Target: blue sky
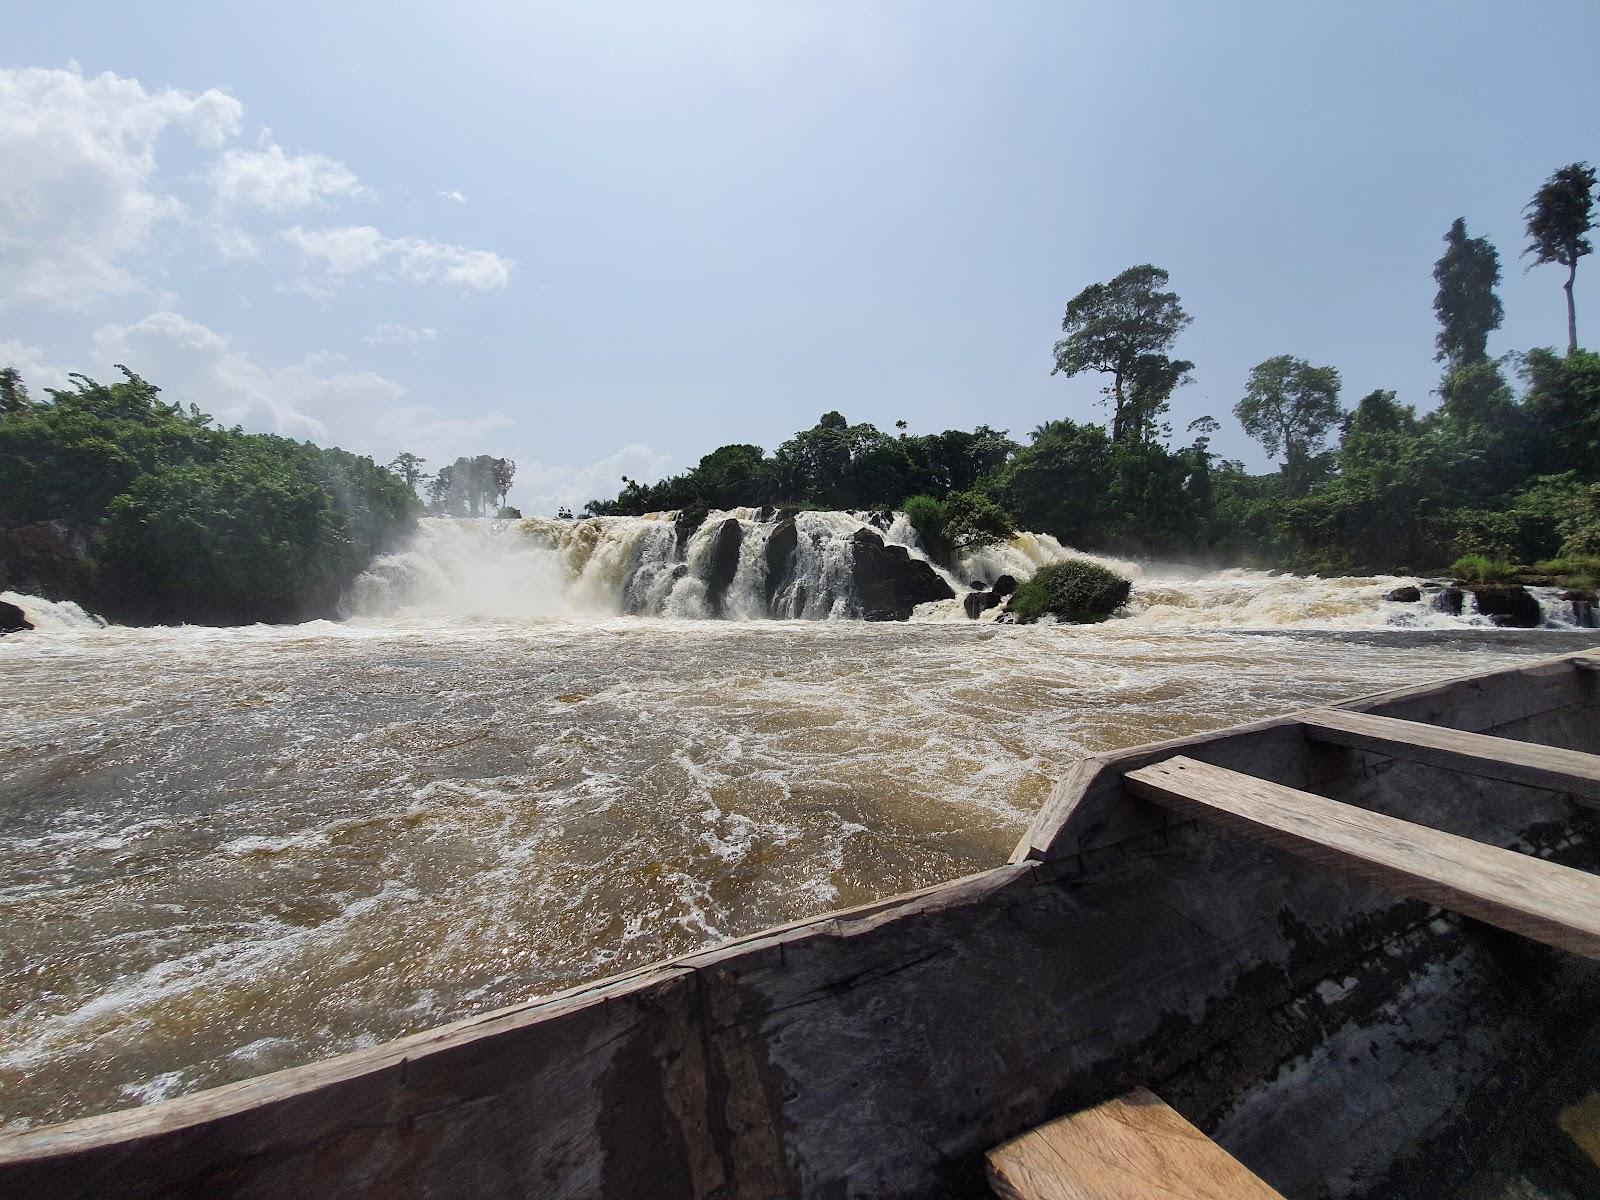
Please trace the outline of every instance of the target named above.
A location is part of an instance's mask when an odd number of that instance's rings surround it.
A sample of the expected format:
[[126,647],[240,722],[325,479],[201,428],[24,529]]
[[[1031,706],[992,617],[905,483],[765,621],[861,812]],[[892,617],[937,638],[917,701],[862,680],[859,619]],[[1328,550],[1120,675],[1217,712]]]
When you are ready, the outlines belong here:
[[[1492,353],[1561,343],[1565,332],[1559,268],[1523,269],[1521,207],[1553,168],[1578,159],[1600,163],[1600,76],[1591,57],[1600,27],[1594,0],[1503,3],[510,4],[18,5],[0,56],[0,354],[41,384],[120,361],[226,419],[374,454],[507,453],[522,465],[513,499],[533,511],[613,493],[620,473],[651,479],[731,440],[772,447],[831,408],[887,429],[904,417],[915,433],[984,422],[1021,434],[1049,418],[1102,419],[1097,381],[1049,376],[1063,304],[1084,285],[1146,260],[1165,267],[1195,320],[1178,347],[1197,369],[1174,403],[1175,428],[1206,412],[1225,420],[1217,448],[1265,466],[1228,414],[1253,363],[1283,352],[1340,367],[1347,406],[1376,386],[1426,408],[1435,382],[1431,268],[1453,217],[1501,249],[1507,317]],[[1579,267],[1579,335],[1593,343],[1600,306],[1600,255]]]

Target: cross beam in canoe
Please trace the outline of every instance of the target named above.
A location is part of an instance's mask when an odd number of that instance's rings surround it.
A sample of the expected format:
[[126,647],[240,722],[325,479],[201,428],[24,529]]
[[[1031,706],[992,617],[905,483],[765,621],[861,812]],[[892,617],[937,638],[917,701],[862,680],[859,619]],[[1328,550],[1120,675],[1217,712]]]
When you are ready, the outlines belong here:
[[1586,957],[1600,958],[1600,877],[1591,874],[1180,756],[1127,773],[1123,781],[1131,793],[1188,816],[1198,817],[1409,898],[1416,898]]
[[1315,709],[1298,715],[1307,735],[1313,740],[1365,750],[1494,779],[1569,793],[1593,807],[1600,804],[1600,756],[1567,749],[1342,709]]
[[993,1191],[1004,1200],[1283,1200],[1280,1195],[1149,1090],[1143,1088],[1039,1127],[987,1153],[988,1175]]

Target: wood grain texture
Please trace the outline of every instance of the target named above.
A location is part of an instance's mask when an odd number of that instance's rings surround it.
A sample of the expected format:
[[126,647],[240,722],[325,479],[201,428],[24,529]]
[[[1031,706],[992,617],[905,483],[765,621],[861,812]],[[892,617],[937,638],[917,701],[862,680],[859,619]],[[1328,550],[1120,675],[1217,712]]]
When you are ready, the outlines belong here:
[[1004,1200],[1283,1200],[1275,1191],[1147,1089],[1138,1088],[1128,1094],[1044,1125],[989,1152],[987,1159],[991,1188]]
[[[1303,752],[1304,740],[1293,716],[1112,752],[1080,763],[1056,785],[1010,860],[1054,861],[1087,854],[1164,831],[1163,815],[1131,796],[1121,783],[1125,772],[1179,752],[1295,786],[1307,786],[1312,768]],[[1600,662],[1594,651],[1557,656],[1513,669],[1496,669],[1356,697],[1331,707],[1341,711],[1367,712],[1483,733],[1541,723],[1548,714],[1595,707],[1597,674],[1581,669]]]
[[1600,800],[1600,756],[1567,749],[1365,713],[1328,709],[1308,711],[1300,716],[1308,736],[1317,741],[1367,750],[1496,779],[1569,793],[1592,803]]
[[1179,756],[1126,775],[1128,789],[1142,797],[1227,828],[1404,896],[1419,899],[1586,957],[1600,958],[1600,877]]

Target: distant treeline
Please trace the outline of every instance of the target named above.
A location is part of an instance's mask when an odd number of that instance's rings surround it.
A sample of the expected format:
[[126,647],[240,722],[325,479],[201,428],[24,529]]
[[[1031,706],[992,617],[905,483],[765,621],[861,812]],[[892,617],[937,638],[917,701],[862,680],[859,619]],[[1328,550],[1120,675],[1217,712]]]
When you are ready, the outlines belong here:
[[1465,554],[1520,563],[1600,555],[1600,356],[1578,348],[1572,285],[1580,258],[1589,254],[1596,172],[1581,162],[1559,170],[1539,189],[1525,211],[1532,263],[1563,265],[1568,313],[1566,354],[1539,348],[1490,359],[1486,339],[1502,322],[1499,253],[1456,219],[1435,268],[1439,405],[1425,415],[1380,389],[1344,409],[1338,368],[1285,354],[1258,363],[1231,412],[1282,468],[1259,476],[1208,448],[1220,423],[1208,416],[1189,423],[1187,444],[1175,444],[1166,419],[1173,391],[1189,381],[1195,365],[1170,353],[1191,319],[1162,269],[1144,264],[1082,291],[1068,303],[1054,352],[1056,373],[1101,375],[1110,415],[1108,427],[1062,419],[1036,427],[1025,444],[987,426],[912,437],[901,419],[894,435],[830,412],[768,454],[754,444],[723,445],[682,474],[649,486],[626,478],[619,496],[587,505],[597,515],[766,505],[908,510],[934,553],[946,556],[1020,525],[1087,549],[1323,571],[1440,569]]
[[[72,386],[32,399],[15,369],[0,370],[0,528],[55,522],[60,536],[27,543],[71,562],[12,564],[14,570],[68,574],[79,583],[70,597],[122,621],[225,623],[296,620],[331,615],[342,592],[375,554],[390,548],[411,529],[422,506],[410,486],[366,457],[277,437],[219,428],[202,411],[160,401],[158,388],[123,367],[121,381],[107,385],[76,374]],[[88,551],[79,562],[74,545]]]

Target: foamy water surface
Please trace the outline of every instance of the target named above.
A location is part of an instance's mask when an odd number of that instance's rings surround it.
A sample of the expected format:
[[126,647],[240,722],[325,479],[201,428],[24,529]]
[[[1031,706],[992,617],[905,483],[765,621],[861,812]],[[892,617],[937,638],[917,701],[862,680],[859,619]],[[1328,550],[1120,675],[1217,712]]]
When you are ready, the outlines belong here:
[[[0,712],[0,1117],[11,1128],[138,1104],[349,1050],[804,915],[919,887],[1002,862],[1054,781],[1076,756],[1592,643],[1592,632],[1341,629],[1242,630],[1203,620],[1161,621],[1148,601],[1131,619],[1090,628],[1008,627],[979,622],[705,621],[623,618],[521,620],[389,619],[236,630],[102,628],[63,609],[33,633],[0,639],[7,703]],[[1277,598],[1241,590],[1240,605],[1311,604],[1288,583]],[[1377,580],[1350,585],[1374,627]]]

